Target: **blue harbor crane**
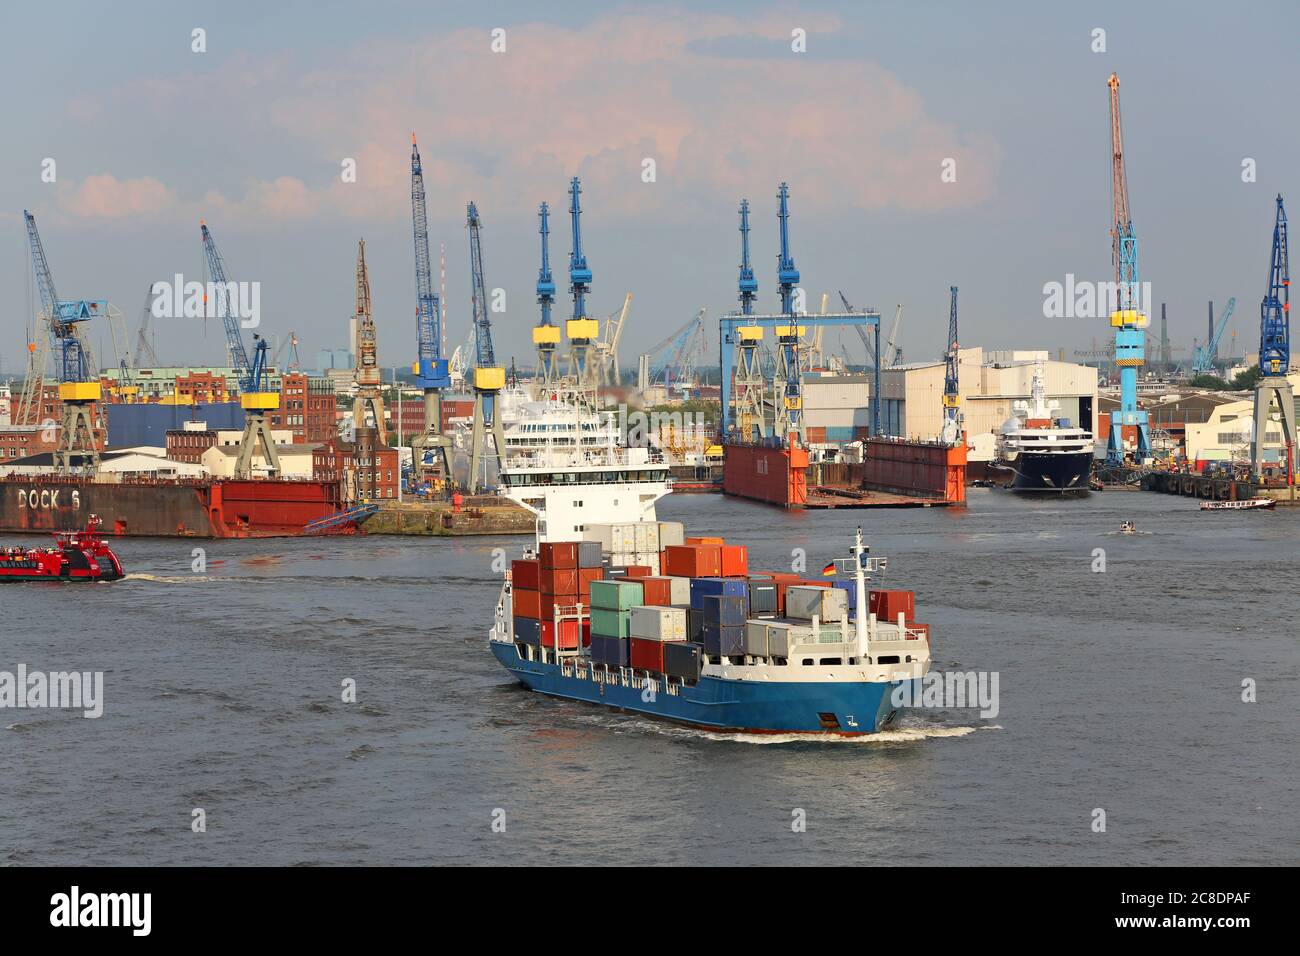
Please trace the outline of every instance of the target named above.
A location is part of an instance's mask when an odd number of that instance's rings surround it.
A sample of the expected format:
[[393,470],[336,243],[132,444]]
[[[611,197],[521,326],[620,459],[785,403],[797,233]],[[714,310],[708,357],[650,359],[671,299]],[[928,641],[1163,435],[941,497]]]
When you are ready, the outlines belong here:
[[597,387],[596,369],[591,360],[594,342],[599,336],[599,322],[587,316],[586,299],[592,280],[592,273],[582,247],[581,232],[580,180],[575,175],[569,184],[572,243],[569,267],[570,289],[573,296],[573,315],[565,327],[570,343],[570,356],[568,373],[569,385],[578,403],[590,408],[595,408]]
[[[63,301],[58,298],[51,271],[33,214],[23,211],[35,275],[43,310],[48,322],[49,340],[57,355],[62,419],[58,445],[53,455],[54,464],[63,474],[82,469],[93,471],[100,461],[91,413],[94,405],[101,397],[101,385],[95,373],[93,358],[84,340],[81,324],[99,315],[108,316],[107,300],[79,300]],[[24,390],[19,421],[38,423],[43,396],[44,356],[40,361],[33,363]]]
[[[1195,346],[1192,368],[1192,377],[1212,372],[1220,341],[1231,317],[1235,309],[1235,297],[1230,297],[1227,304],[1211,337],[1205,346]],[[1211,304],[1211,318],[1213,313]]]
[[742,245],[742,255],[738,280],[739,300],[742,305],[742,314],[748,315],[753,313],[754,303],[757,298],[758,284],[751,265],[749,239],[749,203],[747,199],[742,199],[739,210]]
[[774,399],[776,406],[775,434],[783,441],[787,441],[793,431],[801,442],[807,439],[802,411],[799,341],[804,329],[795,317],[794,296],[800,277],[790,251],[789,233],[788,184],[782,181],[778,191],[778,210],[780,245],[778,260],[778,286],[782,314],[793,320],[775,329],[778,350],[776,371],[774,378]]
[[950,289],[951,298],[949,330],[945,353],[945,376],[943,398],[943,414],[944,418],[940,439],[949,446],[960,443],[962,418],[960,407],[959,390],[959,356],[958,333],[958,288],[953,285]]
[[552,323],[551,313],[557,292],[549,261],[549,204],[543,201],[538,209],[541,260],[536,288],[537,301],[540,306],[540,320],[532,334],[538,357],[537,380],[544,394],[557,385],[556,351],[560,338],[560,329]]
[[1112,259],[1115,270],[1118,302],[1110,315],[1110,325],[1115,331],[1115,361],[1120,373],[1121,386],[1120,405],[1111,415],[1106,461],[1112,466],[1122,466],[1124,462],[1123,428],[1128,425],[1136,430],[1135,462],[1140,463],[1151,456],[1148,413],[1137,405],[1137,376],[1145,361],[1145,331],[1150,321],[1139,300],[1138,246],[1130,212],[1123,150],[1118,77],[1113,73],[1109,79],[1112,159]]
[[1272,419],[1272,407],[1276,403],[1284,450],[1281,463],[1285,469],[1286,484],[1293,487],[1296,482],[1296,411],[1293,390],[1287,375],[1290,369],[1289,318],[1289,259],[1286,215],[1281,194],[1276,197],[1276,208],[1267,291],[1261,303],[1259,367],[1263,377],[1257,385],[1254,406],[1254,425],[1251,454],[1253,474],[1261,477],[1264,472],[1264,448],[1268,426]]
[[492,340],[481,248],[481,221],[474,201],[467,204],[467,226],[469,231],[472,310],[475,338],[475,366],[473,373],[474,407],[468,491],[476,493],[487,484],[482,473],[485,462],[486,439],[489,432],[493,438],[498,464],[504,463],[505,443],[498,398],[505,385],[505,369],[497,364]]
[[254,355],[251,363],[242,338],[239,318],[231,307],[236,285],[228,279],[224,261],[205,222],[200,220],[201,237],[215,300],[214,307],[224,326],[231,363],[240,387],[240,402],[245,414],[245,427],[235,468],[236,478],[252,478],[254,454],[260,449],[265,462],[268,478],[278,478],[281,473],[281,465],[265,414],[280,407],[280,395],[269,388],[268,344],[260,335],[253,333]]
[[414,472],[425,466],[437,473],[436,479],[443,482],[450,478],[450,441],[442,432],[442,391],[451,385],[449,363],[442,353],[443,325],[440,299],[433,286],[424,183],[420,156],[414,132],[412,134],[411,175],[411,194],[417,302],[417,359],[413,366],[416,385],[422,389],[424,406],[424,430],[411,440]]

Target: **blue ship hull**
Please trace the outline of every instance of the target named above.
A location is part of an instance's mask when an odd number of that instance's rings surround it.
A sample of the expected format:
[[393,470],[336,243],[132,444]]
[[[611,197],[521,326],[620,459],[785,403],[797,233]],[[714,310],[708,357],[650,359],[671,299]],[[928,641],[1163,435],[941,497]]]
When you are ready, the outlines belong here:
[[693,686],[681,686],[679,695],[665,692],[662,680],[651,700],[640,685],[628,686],[563,675],[559,665],[522,659],[515,645],[492,641],[489,646],[501,664],[530,689],[552,696],[599,704],[716,732],[856,735],[874,733],[893,722],[902,710],[890,701],[894,688],[919,681],[833,683],[726,680],[704,676]]

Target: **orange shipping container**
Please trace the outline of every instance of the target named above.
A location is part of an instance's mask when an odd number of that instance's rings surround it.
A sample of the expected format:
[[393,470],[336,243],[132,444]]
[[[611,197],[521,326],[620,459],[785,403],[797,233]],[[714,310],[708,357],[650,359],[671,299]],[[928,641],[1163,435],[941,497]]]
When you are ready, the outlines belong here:
[[575,594],[579,592],[579,571],[575,568],[545,568],[540,571],[538,589],[544,595],[569,594]]
[[901,612],[906,622],[912,621],[915,614],[915,599],[914,592],[906,590],[871,590],[868,595],[869,603],[869,612],[876,614],[877,618],[890,621],[896,621]]
[[513,611],[515,616],[541,620],[541,609],[540,594],[537,590],[514,588],[513,593]]
[[576,568],[578,564],[578,547],[576,542],[547,542],[540,545],[539,554],[542,568]]
[[650,576],[640,579],[643,586],[643,599],[644,605],[666,607],[671,605],[671,582],[668,577],[656,576]]
[[[541,643],[543,647],[555,647],[557,632],[560,638],[560,650],[572,650],[578,648],[579,635],[583,633],[578,620],[566,620],[558,622],[542,620],[541,625]],[[589,643],[588,637],[583,643]]]
[[725,543],[723,537],[689,537],[685,539],[685,545],[699,545],[720,546]]
[[664,551],[666,567],[662,570],[669,576],[696,577],[721,577],[721,547],[701,545],[668,546]]
[[722,545],[720,551],[721,577],[743,577],[748,575],[747,547],[742,545]]
[[584,604],[590,604],[590,586],[592,581],[601,579],[604,573],[602,568],[580,568],[578,571],[578,593]]
[[649,566],[629,565],[625,567],[625,575],[629,578],[643,578],[653,575],[653,569]]

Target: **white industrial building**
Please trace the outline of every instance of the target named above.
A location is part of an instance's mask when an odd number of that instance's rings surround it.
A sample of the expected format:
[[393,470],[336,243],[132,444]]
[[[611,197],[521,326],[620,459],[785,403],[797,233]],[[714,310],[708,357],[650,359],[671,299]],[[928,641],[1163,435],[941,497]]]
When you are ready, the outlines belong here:
[[[1059,402],[1059,417],[1096,434],[1098,394],[1097,369],[1089,366],[1052,360],[1047,351],[989,350],[978,347],[958,350],[958,389],[967,441],[972,447],[971,460],[986,460],[992,456],[997,434],[1013,413],[1013,402],[1029,400],[1034,368],[1042,366],[1047,399]],[[924,440],[937,440],[941,431],[945,365],[943,361],[909,364],[881,370],[881,431],[885,435]]]

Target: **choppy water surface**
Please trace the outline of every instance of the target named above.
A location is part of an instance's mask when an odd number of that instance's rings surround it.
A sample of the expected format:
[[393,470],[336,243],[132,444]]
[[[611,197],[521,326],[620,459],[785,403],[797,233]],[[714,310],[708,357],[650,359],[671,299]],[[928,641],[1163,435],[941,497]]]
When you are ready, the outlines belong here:
[[[1114,492],[1079,501],[1028,501],[977,489],[969,509],[790,513],[714,496],[667,498],[660,515],[750,545],[753,567],[787,569],[793,548],[805,548],[813,571],[848,547],[854,523],[862,522],[875,552],[891,558],[886,585],[916,589],[920,619],[934,626],[938,667],[1000,673],[1000,714],[984,721],[972,710],[922,711],[878,738],[831,742],[715,736],[531,694],[512,682],[487,651],[485,628],[499,589],[490,570],[492,548],[518,549],[522,539],[351,539],[244,542],[119,541],[118,550],[132,577],[113,586],[0,585],[0,668],[104,670],[106,710],[98,721],[61,711],[0,710],[0,862],[141,864],[546,863],[1300,863],[1300,765],[1296,732],[1300,695],[1299,512],[1201,514],[1192,500]],[[191,833],[191,810],[205,808],[207,833]],[[207,571],[191,571],[195,544],[207,548]],[[1258,704],[1241,702],[1244,679],[1258,682]],[[356,680],[359,703],[341,701],[341,682]],[[1092,832],[1093,809],[1106,810],[1106,833]],[[1093,574],[1094,548],[1105,549],[1107,572]],[[1149,534],[1115,535],[1125,517]],[[806,833],[791,830],[794,810],[806,812]],[[492,832],[495,810],[504,810],[505,832]]]

